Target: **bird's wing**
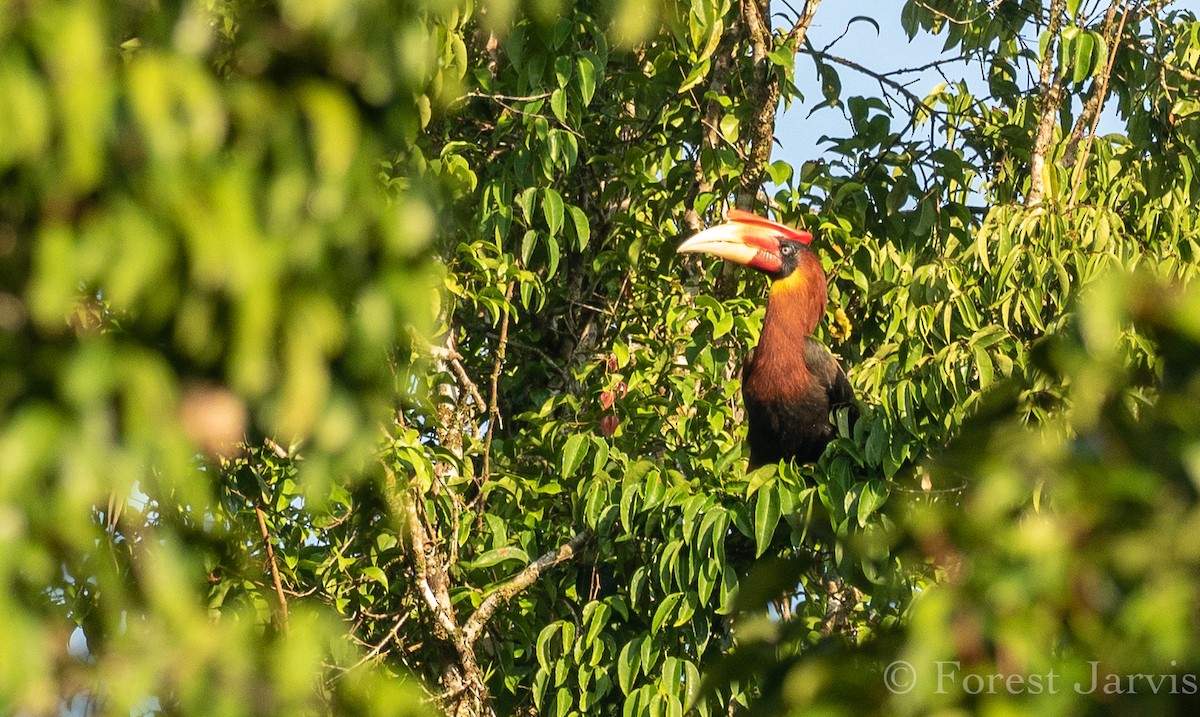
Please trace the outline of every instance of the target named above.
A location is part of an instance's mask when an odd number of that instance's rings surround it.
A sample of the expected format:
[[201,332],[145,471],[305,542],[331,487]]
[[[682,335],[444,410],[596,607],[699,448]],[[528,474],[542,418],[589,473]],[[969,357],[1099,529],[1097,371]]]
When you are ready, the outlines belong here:
[[831,410],[840,406],[853,404],[854,400],[853,390],[843,369],[825,346],[810,337],[805,340],[804,351],[804,359],[810,373],[825,388]]
[[742,363],[742,372],[741,379],[743,384],[747,382],[753,370],[753,364],[756,352],[756,347],[750,347]]

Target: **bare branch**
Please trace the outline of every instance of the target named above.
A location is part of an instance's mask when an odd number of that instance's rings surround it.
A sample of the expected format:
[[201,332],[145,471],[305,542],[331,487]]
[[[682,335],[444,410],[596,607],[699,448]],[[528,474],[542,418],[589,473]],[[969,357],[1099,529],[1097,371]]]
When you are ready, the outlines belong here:
[[[766,10],[769,6],[767,2],[760,4],[759,0],[742,0],[742,18],[748,30],[754,60],[754,84],[752,91],[756,110],[746,141],[748,158],[742,173],[736,203],[737,207],[744,210],[752,210],[773,148],[775,123],[780,97],[780,80],[772,65],[769,55],[772,35]],[[802,8],[783,42],[798,48],[803,45],[820,0],[807,0]]]
[[1005,1],[1003,0],[994,0],[984,11],[970,18],[963,19],[957,18],[940,11],[924,2],[918,2],[917,4],[924,9],[940,17],[950,23],[961,25],[970,25],[977,22],[993,12]]
[[[373,659],[382,652],[386,645],[391,641],[397,638],[400,629],[408,620],[410,615],[407,613],[400,616],[386,636],[353,665],[345,669],[335,676],[334,680],[340,679],[349,673]],[[411,646],[403,648],[411,652]]]
[[518,96],[490,93],[486,93],[473,90],[455,101],[460,101],[473,98],[486,99],[498,102],[527,102],[550,98],[551,92],[546,92],[532,95],[522,96]]
[[465,387],[476,407],[477,412],[481,412],[487,409],[487,403],[485,403],[476,385],[470,378],[462,364],[460,358],[456,354],[456,357],[449,359],[449,363],[460,383]]
[[857,605],[862,602],[863,594],[861,590],[847,583],[838,577],[832,576],[825,582],[826,594],[826,613],[820,629],[822,636],[827,637],[844,629],[850,614]]
[[897,91],[915,108],[920,108],[933,116],[938,114],[937,109],[927,104],[924,100],[905,85],[888,76],[894,73],[879,73],[857,62],[821,51],[810,48],[802,51],[822,60],[845,66],[872,78],[880,83]]
[[[1063,162],[1064,166],[1070,168],[1078,164],[1074,174],[1068,207],[1074,205],[1083,176],[1083,171],[1085,167],[1103,106],[1108,94],[1108,84],[1117,53],[1116,50],[1129,16],[1129,8],[1126,4],[1119,23],[1114,22],[1117,10],[1123,4],[1122,0],[1112,0],[1104,20],[1103,31],[1110,50],[1106,64],[1094,78],[1090,96],[1086,100],[1081,114],[1074,126],[1064,151]],[[1082,150],[1078,149],[1082,139]],[[1084,139],[1085,126],[1087,134]]]
[[[459,633],[459,628],[454,619],[452,605],[446,588],[444,575],[435,581],[431,581],[429,558],[434,551],[427,531],[420,517],[417,505],[421,497],[413,490],[409,490],[406,500],[397,497],[397,502],[402,502],[402,507],[408,539],[405,542],[415,575],[418,589],[437,626],[443,634],[438,637],[443,640],[453,642]],[[439,572],[445,572],[440,566],[436,566]],[[435,590],[435,584],[441,588]]]
[[283,588],[272,543],[266,522],[264,512],[260,506],[256,505],[255,510],[263,541],[266,548],[269,569],[278,601],[279,607],[277,618],[283,631],[287,632],[289,628],[289,612],[286,598]]
[[544,554],[528,565],[521,572],[498,587],[487,596],[463,626],[463,637],[469,643],[473,643],[497,609],[530,586],[547,570],[574,557],[577,552],[594,534],[589,530],[583,530],[559,547]]
[[1061,41],[1060,34],[1064,12],[1065,0],[1051,0],[1050,17],[1048,32],[1050,39],[1039,66],[1039,92],[1040,116],[1035,135],[1030,164],[1030,188],[1025,200],[1025,208],[1033,208],[1042,202],[1045,190],[1044,177],[1046,158],[1051,146],[1055,124],[1055,116],[1060,108],[1064,80],[1060,68],[1055,66],[1056,44]]
[[940,68],[945,65],[964,62],[964,57],[944,57],[921,65],[893,70],[884,73],[880,73],[880,77],[890,77],[900,75],[919,73],[931,69]]
[[278,443],[269,437],[264,438],[264,443],[268,449],[272,451],[276,456],[282,459],[288,459],[290,456],[288,450],[283,447]]
[[486,482],[490,476],[490,460],[492,443],[496,424],[502,425],[502,420],[498,404],[498,385],[499,377],[504,365],[507,348],[510,319],[510,305],[513,295],[514,283],[508,283],[505,292],[505,304],[498,341],[495,352],[495,359],[490,379],[490,401],[488,405],[488,420],[483,459],[482,480]]

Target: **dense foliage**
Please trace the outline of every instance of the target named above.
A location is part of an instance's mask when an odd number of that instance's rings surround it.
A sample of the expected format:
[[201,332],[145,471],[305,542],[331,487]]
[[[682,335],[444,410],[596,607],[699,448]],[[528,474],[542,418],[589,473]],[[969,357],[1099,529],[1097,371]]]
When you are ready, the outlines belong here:
[[[0,603],[9,619],[0,650],[0,710],[31,714],[395,713],[700,715],[802,710],[920,714],[948,708],[1053,712],[1183,709],[1200,669],[1197,422],[1200,295],[1190,286],[1200,249],[1194,174],[1200,150],[1200,21],[1170,2],[912,0],[876,7],[860,23],[899,24],[914,42],[944,45],[944,85],[916,95],[902,67],[867,67],[806,39],[820,2],[560,3],[213,2],[152,5],[117,3],[15,3],[0,12],[0,101],[0,165]],[[813,466],[768,466],[746,474],[738,367],[762,325],[765,278],[673,253],[681,238],[736,204],[812,230],[830,278],[830,309],[818,335],[846,364],[863,413]],[[853,130],[798,167],[770,157],[779,104],[848,116]],[[840,77],[853,71],[878,80],[877,96],[846,96]],[[1093,669],[1122,688],[1086,692]],[[1102,113],[1123,130],[1098,136]]]

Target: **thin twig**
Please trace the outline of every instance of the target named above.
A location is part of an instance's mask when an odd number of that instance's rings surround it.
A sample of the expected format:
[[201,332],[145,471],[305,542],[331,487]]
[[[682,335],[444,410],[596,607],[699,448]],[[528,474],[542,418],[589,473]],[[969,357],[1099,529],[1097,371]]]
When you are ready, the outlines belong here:
[[924,2],[918,2],[917,4],[924,9],[932,13],[953,24],[964,25],[971,25],[995,11],[1005,0],[994,0],[984,11],[972,18],[966,19],[959,19],[940,11]]
[[547,92],[530,95],[520,96],[508,95],[496,93],[486,93],[476,90],[472,90],[461,97],[455,102],[473,98],[488,99],[499,102],[501,101],[516,102],[529,102],[544,99],[551,97],[552,92]]
[[906,86],[885,74],[874,71],[854,61],[814,49],[810,47],[801,51],[814,57],[848,67],[872,78],[880,83],[897,91],[915,108],[920,108],[934,117],[938,117],[941,113],[934,107],[928,104],[920,97]]
[[463,626],[463,637],[469,643],[473,643],[498,608],[533,584],[543,572],[572,558],[594,534],[589,530],[583,530],[575,535],[566,543],[544,554],[528,565],[517,575],[503,583],[487,596]]
[[455,374],[461,384],[465,387],[476,407],[476,411],[481,412],[485,410],[487,406],[478,390],[477,386],[471,379],[467,373],[460,359],[461,358],[455,357],[448,362]]
[[[1129,7],[1125,6],[1121,19],[1109,41],[1111,48],[1106,65],[1094,81],[1092,95],[1085,104],[1084,110],[1072,131],[1071,138],[1064,154],[1064,166],[1071,167],[1076,163],[1068,207],[1074,206],[1082,180],[1091,146],[1094,140],[1102,109],[1108,93],[1108,84],[1117,54],[1117,48],[1129,15]],[[1111,27],[1116,11],[1122,0],[1113,0],[1105,19],[1105,28]],[[1075,151],[1084,132],[1083,127],[1086,118],[1088,122],[1087,134],[1082,140],[1082,147],[1077,156]]]
[[288,450],[284,448],[278,443],[269,437],[265,437],[264,440],[264,444],[278,457],[282,459],[288,459],[290,456]]
[[266,523],[265,514],[261,507],[256,505],[255,510],[262,537],[267,551],[269,569],[279,603],[278,619],[285,634],[289,628],[289,614],[286,596],[283,588],[269,531]]
[[556,118],[539,113],[522,110],[499,99],[494,99],[495,102],[510,111],[524,116],[543,119],[549,123],[556,124],[579,139],[585,139],[583,135],[573,128],[560,121]]
[[407,613],[400,617],[385,637],[358,661],[337,675],[335,679],[339,679],[354,670],[376,657],[390,641],[396,638],[400,629],[407,621],[410,615]]
[[1056,115],[1060,107],[1063,82],[1061,68],[1055,66],[1056,43],[1061,42],[1060,33],[1063,19],[1065,0],[1051,0],[1051,15],[1047,32],[1050,38],[1039,66],[1039,87],[1040,111],[1029,168],[1030,174],[1030,188],[1025,200],[1025,207],[1030,210],[1042,202],[1045,189],[1044,174],[1047,155],[1051,146]]
[[939,68],[947,64],[951,64],[965,61],[964,57],[947,57],[931,61],[921,65],[893,70],[881,74],[882,77],[886,77],[923,72],[930,69]]
[[490,402],[487,407],[489,415],[484,448],[482,479],[485,483],[490,478],[491,464],[490,460],[492,443],[496,425],[502,425],[502,419],[499,408],[498,382],[504,363],[506,354],[511,313],[511,302],[515,283],[508,283],[505,292],[505,303],[493,368],[490,379]]

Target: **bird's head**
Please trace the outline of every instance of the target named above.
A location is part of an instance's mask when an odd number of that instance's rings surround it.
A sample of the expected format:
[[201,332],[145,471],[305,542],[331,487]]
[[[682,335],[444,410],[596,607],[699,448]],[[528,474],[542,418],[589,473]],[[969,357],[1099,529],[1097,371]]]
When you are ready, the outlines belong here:
[[678,253],[706,253],[748,266],[767,274],[772,279],[768,309],[768,320],[775,311],[776,321],[769,321],[764,331],[769,329],[788,335],[810,335],[825,310],[827,299],[825,275],[818,257],[809,247],[812,237],[810,233],[780,224],[747,212],[734,209],[729,211],[727,221],[709,228],[691,237],[677,248]]
[[762,271],[776,281],[787,279],[799,269],[811,271],[814,267],[819,270],[819,262],[808,246],[813,239],[810,233],[780,224],[744,211],[731,209],[726,222],[709,228],[694,235],[677,248],[677,253],[704,253],[723,258]]

